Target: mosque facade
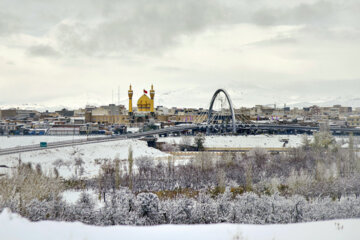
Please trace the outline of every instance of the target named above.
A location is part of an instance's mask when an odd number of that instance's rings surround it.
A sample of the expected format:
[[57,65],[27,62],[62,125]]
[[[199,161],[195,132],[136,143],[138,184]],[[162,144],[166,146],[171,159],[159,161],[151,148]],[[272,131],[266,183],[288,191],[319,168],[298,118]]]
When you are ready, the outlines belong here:
[[135,117],[144,116],[155,116],[154,105],[155,90],[154,89],[152,84],[150,92],[150,96],[149,98],[148,93],[145,89],[143,95],[138,99],[137,103],[137,107],[135,111],[134,112],[133,103],[133,92],[131,84],[128,91],[129,103],[129,116]]
[[[131,84],[128,91],[129,102],[128,111],[128,115],[126,112],[125,106],[122,105],[116,106],[113,103],[108,106],[104,106],[97,109],[87,110],[85,114],[85,121],[88,122],[108,124],[125,124],[127,125],[140,124],[140,125],[145,123],[152,119],[155,119],[155,109],[154,105],[155,91],[152,84],[150,91],[143,90],[143,94],[137,101],[135,106],[133,106],[133,97],[134,93]],[[110,111],[109,107],[113,108],[119,111]],[[119,109],[122,107],[124,109]]]

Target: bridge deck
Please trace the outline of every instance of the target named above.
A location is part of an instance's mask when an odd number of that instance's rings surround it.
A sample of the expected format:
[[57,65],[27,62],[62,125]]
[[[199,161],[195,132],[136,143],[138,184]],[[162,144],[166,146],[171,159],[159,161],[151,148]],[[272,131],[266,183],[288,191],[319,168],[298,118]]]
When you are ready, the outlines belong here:
[[[6,155],[18,153],[49,149],[65,147],[88,144],[103,142],[115,141],[134,138],[139,138],[148,136],[159,135],[174,133],[179,133],[184,132],[190,130],[195,130],[202,131],[207,128],[214,127],[213,125],[195,124],[189,124],[185,125],[171,127],[144,132],[127,134],[123,135],[108,137],[104,137],[85,139],[66,141],[55,142],[49,143],[46,148],[41,147],[38,145],[31,145],[19,147],[11,148],[6,148],[0,149],[0,155]],[[275,130],[273,131],[285,130],[299,131],[310,132],[317,131],[320,129],[317,127],[310,127],[295,125],[279,125],[257,124],[237,124],[237,130]],[[360,129],[356,128],[329,128],[333,132],[352,133],[360,135]]]

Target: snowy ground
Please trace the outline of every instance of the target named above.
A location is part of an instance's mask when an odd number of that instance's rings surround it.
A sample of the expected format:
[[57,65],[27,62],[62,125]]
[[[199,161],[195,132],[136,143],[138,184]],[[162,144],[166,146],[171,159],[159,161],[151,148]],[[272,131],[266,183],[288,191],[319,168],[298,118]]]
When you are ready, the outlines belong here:
[[78,239],[84,239],[88,240],[99,239],[105,239],[109,240],[114,239],[154,239],[159,240],[163,239],[182,240],[186,239],[229,240],[241,239],[254,240],[301,240],[305,239],[328,240],[358,240],[360,235],[360,219],[344,220],[337,220],[318,222],[297,224],[277,225],[253,225],[231,224],[191,225],[166,225],[146,227],[126,226],[119,226],[105,227],[91,226],[80,223],[44,221],[40,222],[31,222],[5,209],[0,215],[0,239],[13,240],[17,239],[38,240],[59,239],[63,240]]
[[[82,145],[71,147],[52,149],[48,149],[37,151],[21,153],[21,155],[16,154],[0,156],[0,165],[3,164],[11,167],[17,165],[19,157],[21,157],[22,162],[30,162],[33,164],[40,164],[44,172],[50,172],[56,167],[63,178],[70,178],[74,176],[80,176],[80,169],[75,166],[75,159],[80,158],[84,161],[83,165],[84,171],[81,177],[89,177],[96,176],[99,172],[99,168],[101,164],[110,159],[119,159],[126,163],[126,159],[128,158],[128,150],[130,146],[132,146],[134,159],[141,156],[148,156],[158,158],[166,157],[169,155],[156,149],[148,147],[146,141],[134,140],[120,140],[118,141],[106,142]],[[124,168],[127,164],[123,164]]]
[[[297,147],[301,145],[303,137],[303,135],[251,135],[245,136],[239,135],[241,136],[206,136],[205,147],[264,147],[273,148],[282,147],[283,144],[282,139],[288,139],[289,143],[285,146],[290,147]],[[0,148],[6,148],[30,145],[39,144],[42,142],[53,142],[71,140],[84,139],[88,136],[12,136],[8,137],[4,136],[0,136]],[[158,141],[163,142],[173,143],[174,142],[179,143],[182,137],[168,137],[164,138],[159,138]],[[348,142],[348,137],[344,136],[340,137],[339,136],[334,138],[340,143],[344,143]],[[354,137],[355,141],[360,144],[360,137]],[[101,137],[98,135],[92,135],[88,138],[95,137]],[[139,128],[133,128],[132,131],[137,132]],[[312,140],[313,136],[308,136],[308,140]],[[193,143],[193,139],[190,135],[191,143]]]
[[[3,148],[9,148],[22,146],[40,144],[40,142],[52,142],[65,141],[72,140],[85,139],[88,137],[86,136],[8,136],[10,137],[4,136],[0,136],[0,149]],[[105,137],[105,135],[90,135],[89,138],[96,137]]]
[[[253,147],[274,148],[279,148],[283,147],[283,142],[280,140],[288,139],[288,143],[285,147],[298,147],[302,145],[303,135],[252,135],[244,136],[240,136],[206,136],[204,145],[205,147],[222,148],[249,148]],[[164,138],[159,138],[159,142],[177,143],[181,142],[182,137],[168,137]],[[345,137],[336,137],[335,139],[342,145],[348,142],[348,137],[344,136]],[[194,141],[194,137],[189,137],[192,144]],[[312,136],[308,136],[309,141],[313,139]],[[359,137],[356,137],[357,142],[359,142]]]
[[[108,159],[112,160],[116,158],[122,160],[123,167],[126,167],[126,162],[129,146],[133,147],[134,158],[142,156],[149,156],[158,159],[167,159],[168,154],[147,146],[146,142],[137,140],[120,140],[118,141],[108,142],[53,149],[47,149],[43,150],[10,155],[0,156],[0,165],[6,165],[10,167],[17,166],[19,157],[24,162],[30,162],[34,164],[41,164],[42,168],[45,172],[52,172],[55,166],[57,168],[61,176],[65,178],[78,177],[92,177],[98,174],[100,165]],[[302,135],[251,135],[247,136],[207,136],[205,142],[205,147],[234,148],[260,147],[271,148],[279,148],[283,146],[282,139],[288,139],[287,147],[297,147],[301,145],[303,137]],[[53,141],[77,139],[87,137],[85,136],[74,136],[18,136],[16,137],[0,137],[0,148],[37,144],[42,141],[52,142]],[[180,143],[182,137],[169,137],[165,138],[159,138],[159,142]],[[186,163],[192,156],[182,157],[176,156],[175,159],[178,164]],[[81,158],[84,162],[83,167],[83,173],[81,174],[80,168],[75,166],[75,159]],[[336,137],[337,141],[343,145],[343,147],[347,147],[348,137]],[[0,168],[0,174],[7,173],[9,169]],[[193,142],[193,137],[189,137],[192,144]],[[358,136],[354,141],[359,143]],[[313,138],[309,135],[309,139]]]

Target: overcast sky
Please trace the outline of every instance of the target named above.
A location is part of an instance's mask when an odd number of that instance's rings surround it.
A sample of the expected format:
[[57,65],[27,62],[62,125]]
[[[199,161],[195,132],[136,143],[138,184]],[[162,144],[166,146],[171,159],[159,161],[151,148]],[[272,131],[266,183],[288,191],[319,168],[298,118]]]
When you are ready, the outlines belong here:
[[129,84],[133,84],[135,100],[141,95],[144,88],[149,89],[153,83],[156,91],[156,105],[206,107],[217,87],[227,89],[236,107],[260,104],[311,102],[321,102],[336,99],[359,98],[360,86],[360,0],[328,0],[323,1],[307,0],[242,0],[60,0],[0,0],[0,105],[9,105],[29,103],[56,106],[80,107],[86,104],[108,104],[116,101],[119,86],[121,103],[127,103],[127,91]]

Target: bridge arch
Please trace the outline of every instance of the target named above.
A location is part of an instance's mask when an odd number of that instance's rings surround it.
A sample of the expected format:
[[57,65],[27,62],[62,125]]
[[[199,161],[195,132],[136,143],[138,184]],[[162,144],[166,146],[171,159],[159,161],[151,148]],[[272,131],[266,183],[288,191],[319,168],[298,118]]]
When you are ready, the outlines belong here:
[[214,94],[211,100],[209,109],[208,114],[208,118],[207,122],[208,126],[210,124],[211,116],[213,109],[214,102],[217,96],[220,92],[222,92],[224,93],[229,104],[231,113],[232,121],[233,122],[232,125],[233,125],[232,128],[233,133],[236,133],[236,128],[235,115],[232,102],[230,96],[225,89],[218,89]]

